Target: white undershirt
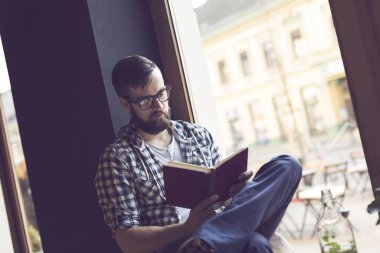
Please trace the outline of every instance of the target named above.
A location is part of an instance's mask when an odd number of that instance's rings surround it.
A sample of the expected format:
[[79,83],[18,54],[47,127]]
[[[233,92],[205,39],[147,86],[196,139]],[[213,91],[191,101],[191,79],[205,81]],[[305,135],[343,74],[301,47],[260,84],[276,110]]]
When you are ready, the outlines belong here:
[[[170,144],[165,148],[160,148],[155,146],[148,142],[145,143],[152,149],[152,150],[161,164],[165,164],[169,161],[173,161],[172,160],[180,162],[186,162],[184,158],[181,153],[178,141],[172,135],[172,140]],[[176,207],[176,208],[180,214],[181,219],[180,222],[181,223],[185,222],[189,215],[190,209],[180,207]]]

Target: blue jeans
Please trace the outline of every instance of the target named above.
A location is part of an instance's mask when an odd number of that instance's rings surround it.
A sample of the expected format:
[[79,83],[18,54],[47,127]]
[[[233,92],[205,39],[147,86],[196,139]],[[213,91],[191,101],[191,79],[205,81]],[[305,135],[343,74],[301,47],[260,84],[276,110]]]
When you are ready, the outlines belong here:
[[[221,213],[205,222],[193,235],[198,237],[209,243],[218,253],[267,253],[272,252],[269,241],[279,224],[297,188],[302,175],[302,169],[298,160],[286,155],[282,155],[274,158],[260,168],[251,182],[242,189],[233,199],[230,205],[224,209]],[[177,242],[164,249],[161,253],[174,253],[182,242]]]
[[261,253],[272,252],[269,244],[269,240],[278,226],[297,188],[302,175],[302,169],[298,160],[286,155],[282,155],[274,158],[260,168],[251,182],[242,189],[233,199],[232,203],[218,215],[205,222],[193,235],[198,237],[209,243],[218,253]]

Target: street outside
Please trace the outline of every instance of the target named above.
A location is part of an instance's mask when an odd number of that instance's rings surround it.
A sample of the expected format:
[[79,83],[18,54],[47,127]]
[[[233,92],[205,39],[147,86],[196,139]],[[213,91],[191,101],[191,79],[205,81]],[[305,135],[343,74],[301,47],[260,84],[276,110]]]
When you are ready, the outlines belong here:
[[[360,193],[348,193],[348,197],[347,195],[342,205],[350,210],[349,218],[354,228],[354,233],[357,245],[358,253],[379,253],[380,226],[375,226],[376,222],[379,217],[375,214],[368,214],[366,211],[368,204],[373,201],[373,196],[371,191],[367,190],[364,194]],[[285,217],[284,222],[290,230],[285,230],[283,225],[281,225],[280,233],[290,242],[294,249],[295,253],[321,253],[316,235],[313,236],[313,231],[316,221],[314,217],[310,214],[307,218],[307,221],[303,237],[295,239],[291,236],[290,232],[298,236],[299,232]],[[304,209],[303,203],[299,202],[294,202],[289,207],[286,214],[290,216],[296,221],[296,225],[300,228]]]

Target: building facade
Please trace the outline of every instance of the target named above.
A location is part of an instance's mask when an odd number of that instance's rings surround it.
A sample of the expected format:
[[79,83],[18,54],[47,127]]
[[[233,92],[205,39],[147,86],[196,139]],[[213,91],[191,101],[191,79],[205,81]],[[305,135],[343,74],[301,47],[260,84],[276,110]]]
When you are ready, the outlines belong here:
[[301,137],[306,146],[313,137],[333,131],[346,122],[354,123],[354,117],[343,66],[332,20],[328,1],[314,0],[287,0],[233,1],[235,5],[230,12],[228,8],[221,13],[210,10],[215,9],[213,5],[226,6],[218,1],[209,0],[207,3],[195,10],[202,36],[203,46],[219,120],[223,132],[226,136],[224,142],[231,149],[244,145],[264,145],[271,143],[289,142]]

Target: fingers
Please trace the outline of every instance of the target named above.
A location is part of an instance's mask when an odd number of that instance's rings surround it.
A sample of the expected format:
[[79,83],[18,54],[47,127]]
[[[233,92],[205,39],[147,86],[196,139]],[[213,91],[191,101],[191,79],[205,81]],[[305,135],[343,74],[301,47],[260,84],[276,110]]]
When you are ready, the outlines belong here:
[[215,210],[220,208],[223,204],[223,202],[216,202],[218,199],[218,195],[214,195],[202,201],[193,208],[190,212],[190,214],[188,218],[185,223],[185,228],[186,226],[187,231],[192,232],[197,228],[205,221],[210,218],[216,215],[217,213]]
[[216,195],[214,195],[202,201],[193,208],[193,209],[198,210],[202,210],[207,208],[213,204],[218,200],[218,196]]
[[242,188],[250,182],[250,178],[252,177],[253,173],[253,172],[249,170],[250,171],[246,171],[239,175],[238,179],[240,182],[234,185],[229,188],[229,195],[232,197],[238,193]]
[[206,219],[211,217],[215,215],[216,214],[215,210],[220,208],[223,204],[223,202],[215,202],[218,200],[218,196],[216,195],[214,195],[202,201],[195,207],[192,210],[193,213],[196,213],[197,216],[203,219]]
[[246,171],[239,175],[238,179],[239,181],[243,181],[247,180],[253,175],[253,171],[249,170]]

